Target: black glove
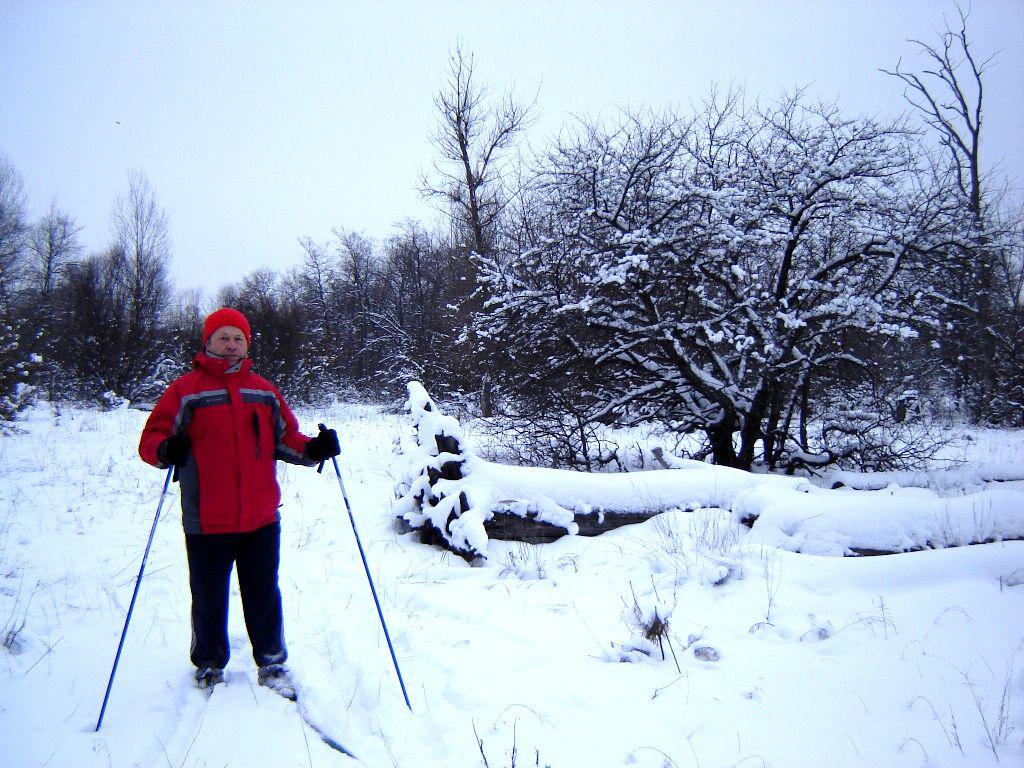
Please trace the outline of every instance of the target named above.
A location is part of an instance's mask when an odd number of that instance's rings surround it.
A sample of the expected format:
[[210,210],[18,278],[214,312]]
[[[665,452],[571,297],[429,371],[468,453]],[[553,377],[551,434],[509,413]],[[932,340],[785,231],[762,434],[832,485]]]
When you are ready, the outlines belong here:
[[190,454],[191,446],[191,441],[187,436],[175,434],[167,438],[158,445],[157,452],[157,458],[166,466],[184,466]]
[[323,462],[328,459],[340,455],[340,447],[336,431],[328,428],[321,424],[319,434],[308,442],[305,449],[305,452],[309,459],[315,462]]

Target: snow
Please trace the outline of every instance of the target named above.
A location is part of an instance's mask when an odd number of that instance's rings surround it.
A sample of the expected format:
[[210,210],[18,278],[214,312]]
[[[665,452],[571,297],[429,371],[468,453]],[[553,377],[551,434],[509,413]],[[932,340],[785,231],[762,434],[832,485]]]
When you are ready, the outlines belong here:
[[723,468],[692,461],[678,462],[689,466],[665,471],[644,471],[620,474],[589,474],[542,468],[509,466],[488,462],[475,457],[467,463],[467,473],[481,505],[492,505],[498,501],[521,498],[548,502],[563,513],[557,519],[549,518],[555,524],[572,519],[572,514],[606,511],[638,512],[655,509],[719,507],[730,508],[741,491],[762,485],[773,490],[808,487],[808,483],[801,479],[764,475],[760,476],[728,468]]
[[819,491],[813,494],[781,493],[775,489],[759,488],[743,496],[733,508],[738,517],[756,516],[752,539],[766,545],[817,555],[845,555],[856,549],[900,552],[918,549],[952,547],[991,541],[1024,538],[1024,494],[1010,489],[994,489],[955,498],[937,498],[924,488],[907,491]]
[[[566,510],[660,504],[668,511],[646,522],[590,538],[568,536],[545,546],[487,540],[487,564],[472,569],[462,559],[394,531],[392,489],[402,476],[391,446],[409,428],[408,419],[372,407],[341,404],[298,414],[308,433],[322,420],[340,432],[344,480],[415,712],[406,710],[335,479],[301,467],[281,466],[283,537],[281,579],[290,656],[307,716],[361,759],[360,763],[329,748],[300,719],[296,705],[258,687],[236,595],[232,596],[228,679],[208,701],[190,683],[187,576],[175,485],[164,506],[102,730],[93,730],[164,476],[135,457],[135,445],[147,414],[122,407],[105,413],[41,406],[28,411],[18,433],[0,439],[0,766],[96,766],[382,766],[469,768],[525,765],[557,768],[602,766],[951,767],[1020,765],[1024,751],[1024,541],[948,546],[977,535],[1018,536],[1024,515],[1024,487],[985,481],[987,461],[1020,478],[1024,462],[1021,433],[985,433],[959,457],[972,486],[957,494],[950,483],[886,484],[877,490],[821,489],[791,478],[768,478],[691,463],[660,472],[586,476],[493,465],[473,456],[468,477],[492,497],[546,498]],[[826,557],[792,551],[796,538],[828,551],[880,541],[920,543],[939,531],[944,548],[883,557]],[[662,644],[644,634],[655,615],[668,623]],[[743,508],[760,516],[752,531],[735,521]]]

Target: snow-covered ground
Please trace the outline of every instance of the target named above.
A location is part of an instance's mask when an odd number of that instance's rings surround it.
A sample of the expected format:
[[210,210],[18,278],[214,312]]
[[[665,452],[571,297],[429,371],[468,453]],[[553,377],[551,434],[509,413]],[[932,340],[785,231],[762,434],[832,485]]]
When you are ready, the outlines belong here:
[[[333,473],[281,465],[284,492],[282,574],[287,638],[307,717],[360,758],[356,762],[322,743],[290,703],[258,687],[237,600],[232,600],[232,657],[227,678],[210,699],[192,688],[188,658],[188,586],[175,487],[164,506],[102,730],[93,731],[164,477],[134,454],[144,412],[33,409],[22,423],[24,433],[0,439],[0,767],[167,766],[366,766],[436,767],[769,766],[1006,766],[1024,763],[1024,541],[1010,541],[865,559],[792,553],[793,540],[740,528],[730,512],[715,508],[673,512],[593,538],[571,537],[540,546],[488,541],[488,564],[480,568],[393,530],[391,505],[398,472],[391,448],[405,421],[368,406],[343,406],[299,414],[309,433],[322,420],[338,428],[343,448],[342,471],[415,712],[405,707]],[[942,481],[933,488],[897,489],[889,478],[887,491],[839,491],[872,532],[883,528],[876,516],[920,508],[941,489],[947,532],[959,499]],[[980,432],[956,449],[971,468],[996,464],[1014,474],[1024,469],[1024,434]],[[776,516],[767,530],[814,535],[793,499],[812,505],[824,492],[799,492],[782,483],[758,500],[760,514]],[[1024,516],[1024,491],[1018,481],[985,488],[983,471],[964,475],[991,503],[978,509],[978,524],[998,506],[1000,524],[1019,527]],[[667,630],[645,634],[656,613]]]

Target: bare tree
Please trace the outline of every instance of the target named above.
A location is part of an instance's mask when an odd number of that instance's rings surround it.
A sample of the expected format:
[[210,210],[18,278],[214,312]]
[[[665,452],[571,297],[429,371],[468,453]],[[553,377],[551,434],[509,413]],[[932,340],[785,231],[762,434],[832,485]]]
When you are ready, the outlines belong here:
[[931,45],[916,39],[910,40],[929,63],[919,73],[903,69],[901,59],[894,70],[881,70],[906,84],[905,98],[935,132],[952,159],[960,191],[977,219],[982,217],[984,181],[981,160],[984,88],[983,74],[990,68],[995,57],[990,56],[979,62],[972,51],[967,31],[967,13],[959,9],[959,29],[946,28],[940,37],[940,45]]
[[167,273],[170,251],[167,220],[147,180],[140,173],[130,176],[128,193],[116,202],[112,211],[112,243],[104,253],[70,265],[60,288],[62,309],[60,335],[64,343],[59,348],[67,374],[76,381],[79,396],[101,397],[108,392],[131,399],[150,397],[160,389],[172,343],[162,324],[172,296]]
[[347,367],[348,378],[362,386],[373,385],[376,372],[377,357],[372,348],[371,340],[375,332],[371,315],[375,307],[379,305],[381,291],[380,266],[374,243],[363,235],[335,228],[334,233],[337,239],[337,252],[341,279],[334,293],[338,311],[339,334],[343,336],[349,352],[347,361],[341,363]]
[[82,247],[78,238],[80,228],[70,214],[57,208],[56,203],[52,202],[48,211],[34,226],[29,237],[29,249],[32,255],[31,276],[31,290],[41,303],[48,305],[54,291],[61,268],[82,253]]
[[305,254],[304,265],[292,276],[296,286],[296,293],[307,306],[311,324],[309,329],[313,345],[319,352],[305,364],[323,381],[332,381],[335,387],[372,387],[376,366],[376,356],[371,350],[369,341],[373,332],[368,314],[376,302],[378,262],[373,241],[361,234],[337,228],[332,231],[336,240],[322,244],[307,238],[301,241]]
[[146,177],[139,173],[131,173],[128,194],[118,200],[112,212],[114,247],[125,261],[123,295],[127,302],[130,324],[129,333],[144,334],[153,329],[158,316],[166,306],[170,291],[166,275],[166,269],[170,259],[170,240],[167,219]]
[[27,238],[28,245],[23,288],[20,299],[21,311],[26,317],[32,317],[31,350],[41,356],[41,374],[50,400],[60,396],[64,378],[58,360],[61,342],[58,287],[67,267],[80,256],[82,249],[78,239],[80,229],[69,214],[57,208],[56,203],[52,201],[48,212],[31,228]]
[[509,152],[515,145],[521,134],[532,122],[536,98],[531,102],[520,101],[510,91],[495,101],[490,98],[489,89],[475,80],[475,57],[458,46],[450,54],[447,81],[434,99],[439,122],[432,141],[441,158],[434,165],[435,179],[423,178],[421,190],[424,194],[444,201],[454,221],[468,233],[472,250],[484,256],[492,251],[495,226],[509,198],[504,186]]
[[901,60],[893,70],[881,70],[905,83],[905,98],[924,121],[946,151],[954,187],[969,218],[969,236],[964,239],[960,265],[949,288],[949,305],[953,329],[946,339],[948,357],[957,370],[957,388],[974,418],[985,420],[993,417],[993,403],[999,384],[997,379],[1000,339],[1006,339],[1006,329],[1000,327],[1008,288],[999,271],[1001,235],[996,231],[990,178],[982,161],[985,77],[994,62],[994,55],[981,58],[974,52],[967,28],[968,12],[958,8],[958,25],[946,27],[936,44],[911,39],[925,62],[919,71],[905,69]]
[[0,154],[0,320],[9,317],[12,310],[11,303],[13,299],[14,288],[20,275],[25,247],[25,238],[28,228],[25,217],[26,199],[22,177],[4,154]]
[[[512,164],[511,151],[534,118],[536,96],[529,102],[519,99],[510,91],[498,98],[492,98],[488,87],[477,81],[473,54],[457,46],[450,53],[447,79],[434,100],[439,123],[432,140],[440,158],[434,165],[434,178],[424,177],[421,188],[423,194],[443,201],[452,220],[455,245],[465,242],[464,252],[490,257],[495,251],[501,218],[513,195],[506,186]],[[471,298],[477,289],[477,275],[473,261],[464,258],[456,263],[453,278],[462,290],[454,303],[460,307],[459,317],[454,318],[456,326],[465,324],[472,312],[478,309]],[[483,358],[468,368],[480,394],[480,409],[485,416],[492,413],[492,378],[489,361]]]
[[116,202],[112,216],[114,246],[112,251],[122,259],[119,272],[119,300],[124,312],[126,365],[118,393],[129,397],[134,396],[136,388],[143,385],[156,360],[155,355],[160,337],[160,321],[171,297],[171,290],[167,274],[170,257],[170,240],[167,219],[146,177],[140,173],[131,173],[127,195]]

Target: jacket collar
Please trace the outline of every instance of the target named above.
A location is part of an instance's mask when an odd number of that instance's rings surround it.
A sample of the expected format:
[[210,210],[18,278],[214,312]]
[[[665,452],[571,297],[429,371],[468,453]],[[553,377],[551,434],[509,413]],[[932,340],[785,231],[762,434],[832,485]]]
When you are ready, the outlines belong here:
[[210,355],[203,350],[193,358],[193,367],[204,371],[221,378],[235,374],[245,374],[249,372],[253,362],[248,358],[244,358],[232,367],[226,359],[217,357]]

